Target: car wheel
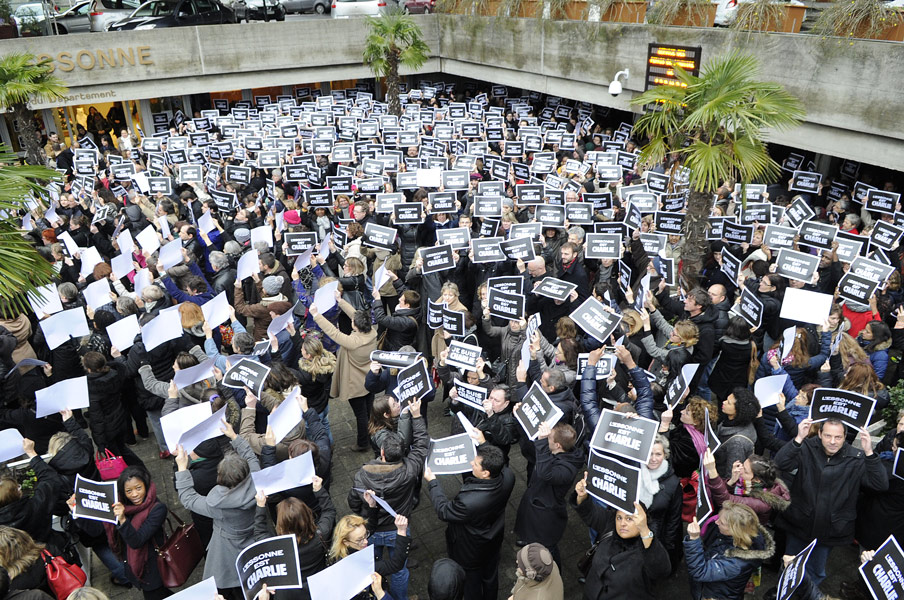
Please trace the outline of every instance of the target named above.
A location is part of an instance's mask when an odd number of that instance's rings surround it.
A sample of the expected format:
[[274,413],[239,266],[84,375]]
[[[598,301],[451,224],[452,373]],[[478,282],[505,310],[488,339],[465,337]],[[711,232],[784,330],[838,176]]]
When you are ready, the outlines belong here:
[[321,15],[325,14],[326,10],[326,9],[325,5],[321,4],[316,4],[314,7],[314,12],[319,15]]
[[68,33],[67,29],[64,26],[60,25],[55,26],[57,30],[57,34],[62,35],[64,35]]
[[286,12],[282,12],[276,15],[276,21],[282,22],[285,21],[286,17]]

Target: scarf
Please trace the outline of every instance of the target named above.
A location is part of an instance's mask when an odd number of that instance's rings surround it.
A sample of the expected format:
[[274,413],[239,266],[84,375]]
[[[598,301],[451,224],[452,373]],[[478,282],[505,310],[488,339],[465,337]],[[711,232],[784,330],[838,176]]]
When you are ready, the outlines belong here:
[[750,496],[751,492],[757,489],[762,490],[764,486],[760,482],[758,486],[756,483],[747,481],[742,477],[739,478],[734,487],[733,495],[738,496]]
[[[151,510],[157,503],[156,485],[151,482],[144,500],[141,505],[124,505],[125,515],[130,522],[131,527],[137,531],[145,522]],[[140,580],[145,571],[146,564],[148,559],[148,543],[139,548],[133,548],[126,545],[126,561],[135,577]],[[104,523],[108,544],[121,555],[122,539],[117,534],[115,525],[108,523]]]
[[706,452],[707,446],[704,434],[700,432],[694,425],[684,424],[685,429],[689,432],[696,450],[699,456],[703,456]]
[[660,487],[658,479],[665,474],[669,466],[667,460],[664,460],[656,470],[650,470],[646,465],[642,465],[640,473],[640,480],[638,494],[638,501],[648,508],[651,506],[654,496],[660,491]]

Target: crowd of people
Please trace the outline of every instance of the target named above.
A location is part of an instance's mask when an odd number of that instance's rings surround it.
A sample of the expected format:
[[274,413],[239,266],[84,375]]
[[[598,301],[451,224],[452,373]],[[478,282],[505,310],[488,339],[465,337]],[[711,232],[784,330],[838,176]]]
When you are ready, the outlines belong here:
[[[781,209],[804,204],[812,222],[832,225],[862,245],[853,254],[890,269],[866,302],[855,302],[838,286],[853,262],[836,241],[819,248],[796,236],[786,248],[818,258],[815,274],[805,280],[781,274],[765,223],[752,223],[750,240],[711,239],[699,273],[684,268],[693,261],[684,235],[657,233],[658,212],[684,212],[685,175],[679,163],[642,165],[630,125],[611,123],[600,108],[549,97],[430,84],[405,92],[401,118],[363,90],[174,115],[169,130],[152,136],[112,138],[104,122],[66,148],[52,133],[47,153],[63,177],[21,211],[23,234],[54,267],[58,309],[84,314],[89,332],[53,341],[45,333],[47,297],[22,312],[10,298],[0,298],[0,356],[4,377],[0,428],[19,430],[36,482],[25,492],[10,471],[0,478],[0,579],[11,591],[50,590],[40,552],[66,553],[75,537],[109,568],[114,583],[140,590],[147,600],[168,597],[156,560],[168,511],[146,466],[130,447],[153,435],[160,459],[174,462],[176,491],[207,549],[203,570],[226,600],[243,599],[234,561],[246,546],[276,534],[295,536],[304,580],[366,547],[375,546],[375,576],[360,598],[410,599],[408,557],[417,536],[407,521],[420,502],[429,503],[445,527],[447,556],[430,566],[430,599],[563,599],[562,543],[592,547],[581,564],[583,596],[590,600],[654,597],[675,572],[686,570],[693,599],[743,599],[762,567],[777,569],[816,540],[797,597],[870,597],[854,566],[841,590],[821,588],[832,548],[854,544],[873,552],[904,526],[904,481],[893,472],[904,424],[891,399],[904,346],[904,294],[897,240],[885,251],[869,242],[878,223],[894,227],[898,213],[871,212],[853,190],[863,185],[895,194],[899,182],[868,171],[832,173],[813,194],[789,191],[788,179],[763,187],[760,198],[776,208],[774,225],[789,225]],[[640,472],[633,512],[604,503],[586,473],[591,439],[605,409],[660,423],[647,463],[637,463]],[[99,481],[97,451],[123,458],[114,523],[68,518],[76,475]],[[433,402],[433,432],[469,433],[476,454],[453,497],[426,463],[431,449],[427,407]],[[171,454],[160,418],[203,402],[225,412],[220,436]],[[871,419],[857,428],[844,419],[811,419],[816,389],[848,391],[875,401]],[[258,493],[250,474],[310,452],[316,472],[311,483],[268,496]],[[160,344],[136,336],[128,348],[116,348],[107,329],[134,315],[143,327],[170,309],[177,310],[182,329]],[[36,395],[52,384],[87,376],[89,407],[36,417]],[[373,359],[376,350],[427,361],[431,382],[425,393],[399,399],[398,367]],[[530,389],[541,389],[559,415],[530,437],[517,414]],[[786,317],[784,298],[794,288],[831,297],[828,313],[803,322]],[[239,358],[262,363],[271,369],[260,390],[225,385],[224,378]],[[743,223],[742,190],[729,180],[715,195],[711,216]],[[363,463],[350,490],[331,490],[332,456],[359,452]],[[483,260],[474,241],[532,239],[528,254]],[[329,407],[349,403],[356,437],[352,446],[335,445]],[[266,418],[285,401],[299,403],[302,421],[278,441]],[[515,486],[512,453],[525,456],[527,487],[517,503],[514,531],[506,530],[506,512]],[[490,302],[496,285],[522,290],[523,310],[507,319]],[[500,552],[505,540],[518,545],[515,588],[499,590]],[[616,320],[607,338],[575,316],[589,301]],[[591,258],[588,234],[621,233],[616,257]],[[447,363],[456,340],[482,350],[473,371]],[[776,400],[756,395],[758,380],[787,374]],[[654,192],[654,207],[634,222],[630,194]],[[210,375],[180,387],[175,375],[212,359]],[[211,324],[204,309],[224,294],[230,317]],[[567,521],[576,517],[588,527],[590,538],[562,540]],[[463,330],[434,322],[436,309],[463,314]],[[544,280],[565,284],[565,299],[533,293]],[[451,263],[438,271],[429,250],[451,244]],[[757,323],[741,308],[741,296],[755,298],[762,309]],[[102,304],[84,290],[105,279],[111,292]],[[712,502],[712,515],[696,519],[701,485]],[[462,384],[486,391],[482,406],[464,400]],[[275,593],[278,597],[310,599],[308,585]],[[521,199],[531,185],[541,185],[540,201]],[[393,208],[417,204],[420,221]],[[163,252],[173,240],[181,250],[175,260]],[[539,206],[568,206],[550,218]]]

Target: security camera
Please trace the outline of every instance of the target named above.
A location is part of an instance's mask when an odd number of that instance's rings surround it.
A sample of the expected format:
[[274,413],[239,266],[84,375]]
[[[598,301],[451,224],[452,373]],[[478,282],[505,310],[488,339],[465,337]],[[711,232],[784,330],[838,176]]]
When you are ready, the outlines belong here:
[[622,85],[623,84],[619,81],[619,77],[624,76],[626,81],[629,77],[629,69],[625,69],[617,73],[612,81],[609,85],[609,94],[615,97],[621,94],[623,90]]

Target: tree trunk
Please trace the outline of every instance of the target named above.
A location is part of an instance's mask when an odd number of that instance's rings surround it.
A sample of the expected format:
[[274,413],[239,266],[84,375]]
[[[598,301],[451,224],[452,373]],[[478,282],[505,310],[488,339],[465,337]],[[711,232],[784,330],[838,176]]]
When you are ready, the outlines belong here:
[[389,71],[386,77],[386,99],[388,106],[388,110],[390,114],[398,116],[402,114],[399,96],[399,77],[398,73],[399,61],[399,51],[393,48],[388,51],[387,55]]
[[689,195],[684,226],[685,244],[682,254],[682,272],[689,285],[695,286],[699,285],[704,261],[708,248],[706,237],[708,222],[712,205],[712,193],[699,191],[692,188]]
[[33,113],[24,103],[17,103],[12,106],[15,121],[19,130],[18,134],[24,143],[25,159],[28,164],[35,165],[44,165],[44,161],[39,136],[34,124]]

